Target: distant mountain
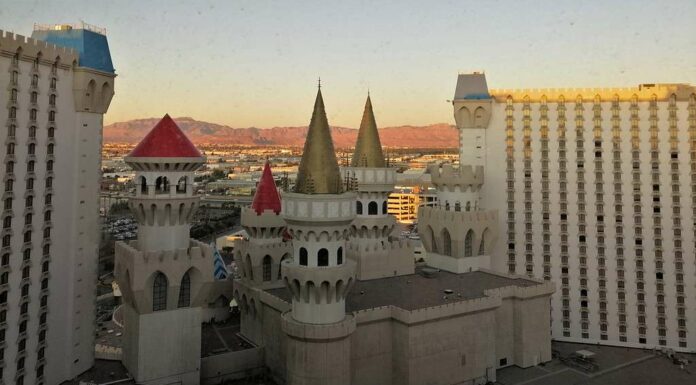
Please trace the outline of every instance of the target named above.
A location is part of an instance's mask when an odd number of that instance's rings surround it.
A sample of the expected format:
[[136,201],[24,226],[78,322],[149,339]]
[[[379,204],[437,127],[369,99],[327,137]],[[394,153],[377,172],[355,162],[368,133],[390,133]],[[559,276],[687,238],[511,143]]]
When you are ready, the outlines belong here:
[[[250,146],[263,145],[274,146],[301,147],[304,143],[308,127],[277,127],[262,129],[253,127],[245,128],[234,128],[218,124],[195,120],[189,117],[179,117],[174,120],[195,144],[209,144],[214,143],[221,144]],[[382,144],[389,147],[442,148],[453,148],[458,146],[458,135],[455,126],[443,123],[424,126],[409,126],[387,127],[379,130]],[[160,119],[154,118],[147,118],[114,123],[104,127],[104,141],[108,143],[138,143]],[[332,137],[336,147],[342,148],[354,147],[357,136],[358,129],[339,127],[332,127]]]

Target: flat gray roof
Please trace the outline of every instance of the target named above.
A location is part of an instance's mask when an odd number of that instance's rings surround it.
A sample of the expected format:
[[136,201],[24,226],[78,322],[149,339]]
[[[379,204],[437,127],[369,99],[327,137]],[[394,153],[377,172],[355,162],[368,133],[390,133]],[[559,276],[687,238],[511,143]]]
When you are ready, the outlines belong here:
[[516,366],[512,366],[497,370],[497,378],[496,385],[649,385],[667,384],[672,385],[689,385],[696,384],[696,366],[694,362],[696,355],[676,353],[678,356],[692,361],[682,369],[666,356],[649,349],[642,349],[570,343],[553,341],[551,347],[563,357],[568,357],[578,350],[586,350],[594,353],[593,360],[597,365],[598,369],[593,372],[587,372],[577,367],[565,365],[557,358],[543,365],[523,369]]
[[[346,302],[346,311],[350,312],[391,305],[410,311],[464,300],[484,297],[484,290],[499,288],[509,286],[533,286],[539,284],[534,281],[522,278],[511,278],[480,271],[457,274],[444,271],[437,272],[434,277],[428,278],[420,274],[421,268],[417,268],[416,274],[407,275],[362,281],[357,281],[349,293]],[[286,288],[268,289],[267,292],[288,302],[292,299],[289,292]],[[452,294],[443,293],[447,289],[452,290]]]

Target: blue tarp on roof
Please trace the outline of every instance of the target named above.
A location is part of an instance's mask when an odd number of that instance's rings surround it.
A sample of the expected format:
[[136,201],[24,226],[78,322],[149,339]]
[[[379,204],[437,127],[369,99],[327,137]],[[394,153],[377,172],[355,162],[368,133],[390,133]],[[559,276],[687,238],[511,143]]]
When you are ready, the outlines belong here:
[[72,29],[68,30],[38,30],[33,32],[31,37],[38,40],[42,40],[57,45],[72,48],[79,52],[79,66],[90,68],[101,71],[111,73],[115,72],[112,62],[106,36],[89,30],[81,29]]

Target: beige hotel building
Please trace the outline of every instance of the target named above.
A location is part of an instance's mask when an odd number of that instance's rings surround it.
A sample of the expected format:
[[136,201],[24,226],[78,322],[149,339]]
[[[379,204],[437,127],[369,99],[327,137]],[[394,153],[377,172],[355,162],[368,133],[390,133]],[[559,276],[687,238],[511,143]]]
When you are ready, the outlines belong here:
[[[557,340],[650,348],[665,346],[680,351],[696,351],[696,88],[686,84],[644,84],[630,88],[488,90],[484,74],[460,74],[453,102],[455,115],[471,115],[479,129],[460,129],[462,159],[469,157],[472,164],[479,160],[487,165],[482,205],[498,208],[501,234],[491,260],[492,269],[542,278],[556,283],[557,289],[552,298],[552,335]],[[483,108],[472,111],[460,102],[473,99],[480,100]],[[476,118],[490,108],[490,120]]]

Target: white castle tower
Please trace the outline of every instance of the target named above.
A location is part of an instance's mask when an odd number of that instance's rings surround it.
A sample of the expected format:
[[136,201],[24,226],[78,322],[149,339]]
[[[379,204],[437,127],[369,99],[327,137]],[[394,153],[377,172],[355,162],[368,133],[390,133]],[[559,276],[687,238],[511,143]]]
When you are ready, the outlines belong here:
[[387,203],[389,195],[393,190],[396,178],[396,170],[387,166],[381,145],[370,96],[368,95],[363,114],[351,166],[342,168],[343,177],[356,189],[358,196],[356,204],[356,217],[351,226],[351,236],[348,246],[348,257],[357,262],[357,278],[363,280],[414,273],[413,250],[408,241],[389,240],[395,225],[395,218],[387,213]]
[[427,252],[427,261],[429,265],[453,272],[463,272],[490,268],[490,253],[498,235],[498,214],[496,210],[485,210],[481,205],[480,191],[484,183],[486,129],[490,120],[492,99],[489,94],[484,74],[475,73],[467,75],[460,75],[458,81],[453,102],[455,120],[459,131],[460,145],[460,165],[458,169],[449,164],[428,166],[428,171],[431,175],[433,184],[437,189],[439,207],[420,207],[419,212],[419,230],[423,244]]
[[264,344],[263,337],[260,310],[260,291],[284,286],[281,274],[281,263],[292,255],[292,242],[285,242],[286,226],[285,221],[281,214],[281,200],[271,171],[270,164],[266,162],[252,202],[251,207],[243,207],[241,213],[241,225],[249,236],[245,239],[235,242],[235,260],[241,269],[241,278],[235,282],[235,299],[241,308],[241,333],[258,345]]
[[282,327],[288,338],[286,349],[287,383],[291,385],[300,384],[350,384],[350,335],[355,329],[355,317],[345,314],[345,297],[355,278],[355,263],[347,258],[345,250],[351,222],[355,217],[356,193],[344,192],[320,88],[317,95],[294,191],[282,194],[283,212],[289,231],[293,238],[293,259],[282,262],[282,278],[292,294],[292,310],[282,315]]
[[136,194],[130,200],[129,205],[139,224],[137,240],[127,243],[119,241],[116,245],[115,275],[123,295],[124,338],[123,343],[123,363],[139,384],[166,384],[170,383],[199,384],[200,378],[201,326],[214,284],[213,271],[214,267],[212,250],[208,245],[189,238],[190,223],[199,204],[199,197],[194,195],[192,185],[195,171],[205,164],[205,158],[185,136],[167,114],[124,160],[136,171]]

